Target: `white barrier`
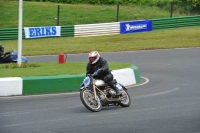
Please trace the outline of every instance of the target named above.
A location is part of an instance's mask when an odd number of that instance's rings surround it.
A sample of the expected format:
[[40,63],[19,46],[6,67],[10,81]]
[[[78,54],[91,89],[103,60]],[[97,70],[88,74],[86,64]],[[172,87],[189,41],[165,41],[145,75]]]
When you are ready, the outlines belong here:
[[94,36],[109,35],[116,34],[120,34],[120,22],[115,22],[111,23],[106,23],[92,24],[76,25],[74,27],[74,37],[79,37]]
[[22,95],[22,82],[23,84],[22,78],[18,77],[13,77],[15,78],[0,78],[0,96],[4,96],[17,95]]
[[117,82],[121,83],[122,85],[127,86],[131,85],[136,84],[136,81],[133,69],[127,68],[123,69],[114,70],[111,72],[113,75],[115,80],[116,78]]
[[[23,90],[26,90],[30,88],[24,88],[23,83],[23,79],[20,77],[11,77],[9,78],[0,78],[0,96],[6,96],[19,95],[23,95]],[[125,86],[128,86],[133,85],[137,83],[136,77],[136,73],[133,69],[129,68],[125,68],[123,69],[113,70],[111,73],[113,74],[114,78],[115,79],[120,83]],[[80,85],[81,84],[79,80],[77,78],[77,83],[75,83],[76,86],[76,84]],[[85,74],[82,74],[82,77],[78,76],[76,77],[79,78],[84,78],[85,76]],[[50,92],[48,93],[54,93],[52,92],[54,91]],[[79,89],[78,87],[77,90]],[[30,93],[33,94],[35,93]],[[51,88],[50,90],[52,90]]]

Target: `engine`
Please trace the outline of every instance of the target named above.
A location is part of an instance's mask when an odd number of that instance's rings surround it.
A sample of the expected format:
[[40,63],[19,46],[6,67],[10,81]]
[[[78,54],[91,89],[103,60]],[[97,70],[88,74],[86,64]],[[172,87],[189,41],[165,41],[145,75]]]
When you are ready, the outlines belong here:
[[111,90],[110,88],[109,93],[111,96],[116,96],[116,90],[115,92],[112,88]]

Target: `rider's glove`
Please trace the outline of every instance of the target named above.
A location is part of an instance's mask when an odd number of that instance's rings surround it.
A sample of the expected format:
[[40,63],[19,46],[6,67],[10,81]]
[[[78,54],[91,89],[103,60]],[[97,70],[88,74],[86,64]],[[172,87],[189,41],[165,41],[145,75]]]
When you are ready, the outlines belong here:
[[10,54],[10,52],[5,52],[5,55]]
[[98,72],[96,70],[93,74],[93,76],[99,75],[98,74]]
[[98,69],[97,71],[99,74],[102,70],[103,69]]
[[94,76],[98,75],[98,74],[103,70],[99,69],[95,71],[93,75]]

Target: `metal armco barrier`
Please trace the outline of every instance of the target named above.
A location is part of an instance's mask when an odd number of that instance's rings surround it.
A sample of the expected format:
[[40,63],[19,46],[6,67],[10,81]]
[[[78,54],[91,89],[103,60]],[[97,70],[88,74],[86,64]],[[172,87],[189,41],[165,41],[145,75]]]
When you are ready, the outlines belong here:
[[[18,38],[18,28],[3,28],[1,29],[0,30],[0,41],[3,40],[17,40]],[[61,36],[64,37],[74,37],[74,25],[70,26],[62,26],[61,29]],[[24,28],[22,31],[22,38],[25,39],[25,37]]]
[[[62,26],[61,29],[61,37],[72,37],[89,36],[93,35],[98,36],[103,35],[120,34],[120,26],[118,22],[113,22],[115,23],[111,23],[93,24],[80,25]],[[174,28],[183,27],[196,26],[200,26],[200,15],[197,15],[193,16],[186,16],[182,17],[166,18],[156,19],[152,19],[153,25],[153,30],[163,29]],[[18,39],[18,28],[3,28],[1,29],[0,30],[0,41],[3,40],[9,40]],[[22,34],[23,39],[25,39],[24,28]]]
[[[18,38],[18,28],[1,28],[0,31],[0,41],[3,40],[17,40]],[[23,33],[22,38],[25,39],[24,28],[22,32]]]
[[92,24],[76,25],[75,26],[75,35],[73,36],[77,37],[80,37],[95,36],[109,35],[120,34],[120,23],[118,22],[114,22],[110,23],[106,23]]
[[61,37],[74,37],[74,25],[70,25],[72,26],[61,26]]
[[155,19],[151,20],[153,21],[153,30],[161,29],[176,28],[183,27],[196,26],[200,26],[200,15],[196,15],[198,16],[191,16],[181,17],[167,18],[159,19]]

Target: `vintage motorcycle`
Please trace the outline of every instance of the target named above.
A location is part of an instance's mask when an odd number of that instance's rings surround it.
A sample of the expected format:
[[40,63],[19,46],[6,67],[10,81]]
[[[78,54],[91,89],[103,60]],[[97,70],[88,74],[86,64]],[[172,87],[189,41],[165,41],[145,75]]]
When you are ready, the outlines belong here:
[[[121,90],[122,94],[118,96],[116,95],[116,91],[111,88],[102,80],[93,78],[94,74],[88,74],[84,79],[80,89],[80,98],[84,106],[89,110],[93,112],[97,112],[101,110],[102,108],[102,106],[114,106],[129,107],[131,103],[131,100],[126,88],[122,85],[121,84],[116,82],[116,86]],[[116,81],[115,78],[114,80]]]
[[[7,63],[14,62],[15,64],[18,60],[18,53],[15,49],[13,50],[12,50],[8,56],[9,56],[10,60],[9,62],[4,62]],[[21,62],[22,62],[26,63],[27,61],[27,59],[23,56],[21,56]],[[0,64],[3,64],[3,61],[2,63],[0,59]]]

